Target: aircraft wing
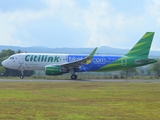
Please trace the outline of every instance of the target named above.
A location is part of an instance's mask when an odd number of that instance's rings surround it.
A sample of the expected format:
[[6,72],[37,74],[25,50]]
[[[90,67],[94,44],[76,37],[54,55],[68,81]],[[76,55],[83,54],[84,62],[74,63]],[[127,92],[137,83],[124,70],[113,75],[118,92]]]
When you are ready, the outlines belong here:
[[97,46],[88,57],[87,55],[84,59],[83,59],[72,62],[61,64],[56,66],[61,66],[61,68],[64,68],[69,70],[75,68],[77,68],[83,64],[88,64],[92,61],[91,60],[95,53],[97,49]]

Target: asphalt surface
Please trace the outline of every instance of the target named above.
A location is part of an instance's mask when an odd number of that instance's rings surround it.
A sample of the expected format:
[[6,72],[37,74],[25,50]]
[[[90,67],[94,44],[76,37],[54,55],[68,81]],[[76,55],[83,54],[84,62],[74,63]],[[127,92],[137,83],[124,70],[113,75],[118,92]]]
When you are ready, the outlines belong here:
[[40,79],[18,79],[20,80],[16,79],[18,80],[6,79],[0,79],[0,82],[121,82],[119,83],[127,82],[138,83],[136,82],[141,83],[152,83],[156,82],[159,83],[160,81],[160,79],[150,80],[135,79],[130,80],[132,79],[103,79],[99,80],[95,79],[89,79],[83,80],[85,79],[81,80],[80,79],[78,80],[48,80],[42,79],[44,80]]

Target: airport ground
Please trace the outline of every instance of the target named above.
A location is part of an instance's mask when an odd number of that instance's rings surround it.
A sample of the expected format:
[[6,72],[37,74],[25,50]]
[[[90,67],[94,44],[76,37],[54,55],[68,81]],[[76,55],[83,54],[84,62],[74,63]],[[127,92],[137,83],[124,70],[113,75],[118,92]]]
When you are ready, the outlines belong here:
[[137,119],[144,120],[149,119],[156,120],[160,119],[160,113],[159,115],[160,107],[160,79],[148,80],[139,80],[135,79],[131,80],[127,79],[122,79],[92,80],[93,79],[85,80],[75,80],[77,81],[69,80],[44,80],[26,79],[22,80],[18,79],[9,79],[0,79],[0,119],[6,120],[10,119],[15,120],[19,119],[23,119],[36,120],[34,119],[42,120],[46,119],[47,120],[57,119],[68,120],[114,120],[119,119],[128,120],[133,120]]

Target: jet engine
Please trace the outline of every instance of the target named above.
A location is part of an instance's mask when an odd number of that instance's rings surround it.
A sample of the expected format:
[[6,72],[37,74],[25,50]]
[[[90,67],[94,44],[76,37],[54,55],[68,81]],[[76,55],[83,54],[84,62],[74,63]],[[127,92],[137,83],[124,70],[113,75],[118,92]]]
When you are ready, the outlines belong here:
[[63,74],[60,66],[46,66],[45,69],[45,74],[48,75],[59,75]]

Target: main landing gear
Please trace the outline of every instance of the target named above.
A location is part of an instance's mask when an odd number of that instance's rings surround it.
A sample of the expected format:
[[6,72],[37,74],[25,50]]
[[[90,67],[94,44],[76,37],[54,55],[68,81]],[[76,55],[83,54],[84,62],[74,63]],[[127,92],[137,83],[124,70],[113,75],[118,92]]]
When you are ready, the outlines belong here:
[[24,77],[24,71],[22,69],[21,72],[20,78],[23,79]]
[[77,79],[77,75],[76,74],[72,74],[71,77],[72,80],[76,80]]
[[76,80],[77,79],[77,75],[75,73],[74,69],[72,69],[68,72],[71,74],[71,78],[72,80]]

